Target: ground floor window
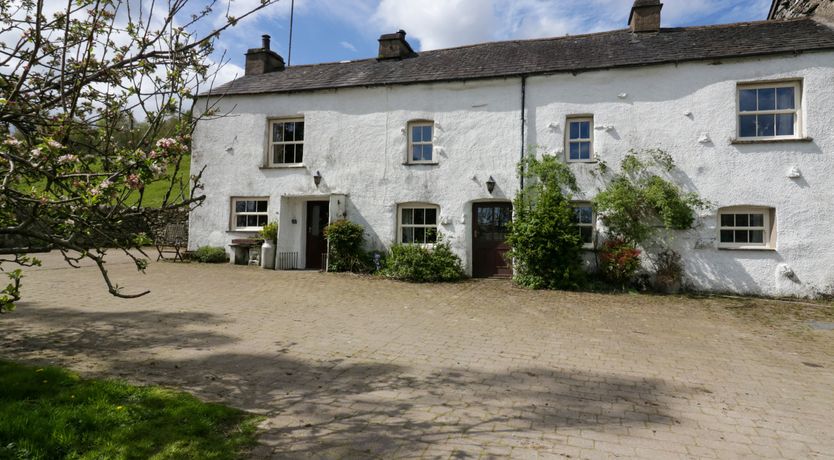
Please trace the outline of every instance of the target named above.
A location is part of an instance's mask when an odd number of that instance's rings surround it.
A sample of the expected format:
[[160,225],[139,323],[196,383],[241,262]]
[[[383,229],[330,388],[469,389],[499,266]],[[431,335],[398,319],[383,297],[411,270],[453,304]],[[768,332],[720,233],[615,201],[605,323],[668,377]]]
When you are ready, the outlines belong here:
[[768,248],[772,246],[772,225],[774,213],[773,208],[755,207],[732,207],[719,210],[719,247],[734,249],[757,249]]
[[593,248],[594,244],[595,224],[595,217],[593,209],[590,203],[574,203],[575,220],[584,248]]
[[238,231],[256,231],[261,230],[268,221],[268,199],[264,198],[232,198],[232,229]]
[[401,205],[399,208],[399,242],[405,244],[433,244],[437,242],[438,233],[437,228],[439,209],[436,205],[432,205],[415,204],[413,205]]

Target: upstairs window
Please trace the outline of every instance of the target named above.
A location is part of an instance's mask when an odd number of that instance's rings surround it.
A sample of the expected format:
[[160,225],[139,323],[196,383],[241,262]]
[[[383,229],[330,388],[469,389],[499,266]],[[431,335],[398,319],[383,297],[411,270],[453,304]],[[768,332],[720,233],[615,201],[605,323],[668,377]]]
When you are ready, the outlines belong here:
[[800,128],[800,86],[798,82],[787,82],[778,84],[742,85],[738,87],[738,138],[748,140],[765,140],[795,138],[799,136]]
[[232,229],[236,231],[259,231],[267,224],[268,218],[268,200],[265,198],[232,198]]
[[735,207],[733,208],[725,208],[719,211],[719,247],[731,249],[764,249],[772,247],[771,232],[774,212],[772,208],[750,207]]
[[439,209],[436,205],[413,204],[415,205],[404,205],[400,206],[399,215],[399,242],[405,244],[433,244],[437,242],[438,233],[437,228]]
[[408,163],[416,164],[425,163],[434,163],[433,148],[433,122],[429,121],[423,121],[419,122],[413,122],[409,124],[408,133],[409,131]]
[[593,209],[589,203],[575,203],[574,206],[574,222],[578,228],[580,237],[584,248],[593,248],[594,244],[595,222],[595,218]]
[[566,142],[567,162],[593,162],[593,118],[587,117],[575,117],[567,119]]
[[299,165],[303,163],[304,143],[304,123],[303,119],[295,119],[293,120],[276,120],[271,122],[271,145],[269,163],[271,165]]

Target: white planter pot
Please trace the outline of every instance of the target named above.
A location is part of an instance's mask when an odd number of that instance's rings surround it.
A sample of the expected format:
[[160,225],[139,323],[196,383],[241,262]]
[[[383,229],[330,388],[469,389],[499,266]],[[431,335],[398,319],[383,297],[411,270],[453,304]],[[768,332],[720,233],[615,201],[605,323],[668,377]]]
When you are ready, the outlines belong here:
[[275,245],[270,241],[264,241],[261,247],[261,267],[265,269],[275,269]]

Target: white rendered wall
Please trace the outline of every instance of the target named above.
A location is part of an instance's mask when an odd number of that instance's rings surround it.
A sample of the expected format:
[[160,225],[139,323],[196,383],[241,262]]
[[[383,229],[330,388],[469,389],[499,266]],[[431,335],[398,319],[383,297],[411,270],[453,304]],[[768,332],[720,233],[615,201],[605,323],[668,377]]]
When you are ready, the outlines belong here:
[[[716,249],[716,210],[702,214],[697,230],[678,233],[672,244],[682,253],[690,285],[696,289],[776,295],[811,295],[834,284],[834,237],[831,214],[834,190],[834,54],[815,53],[796,56],[725,62],[720,65],[695,63],[528,78],[527,145],[541,145],[540,152],[563,153],[565,117],[574,114],[593,114],[596,126],[611,126],[610,130],[595,130],[595,152],[613,168],[630,149],[661,148],[673,155],[682,173],[677,178],[681,184],[719,206],[754,205],[776,207],[776,251],[732,251]],[[226,97],[221,103],[230,116],[200,123],[194,137],[192,171],[208,165],[204,174],[206,202],[191,215],[189,249],[204,245],[227,246],[231,239],[251,235],[229,232],[230,197],[269,196],[271,220],[281,211],[280,249],[303,252],[304,200],[336,194],[348,194],[347,218],[365,226],[372,247],[388,246],[395,241],[398,203],[423,202],[438,204],[447,223],[439,228],[471,271],[471,206],[474,201],[511,200],[519,186],[515,171],[520,152],[520,78],[485,81],[334,90],[290,94]],[[767,143],[748,145],[731,145],[736,130],[735,103],[737,82],[802,78],[803,130],[814,142]],[[267,119],[303,115],[305,122],[305,168],[262,169],[266,153]],[[434,119],[437,166],[405,166],[407,136],[400,131],[411,119]],[[587,171],[595,166],[578,164],[573,167],[584,189],[583,199],[591,199],[599,186]],[[491,196],[483,182],[491,175],[498,182]],[[798,283],[779,274],[787,266],[795,272]],[[796,165],[804,177],[787,179],[787,171]],[[319,170],[324,178],[317,190],[311,176]],[[712,142],[699,142],[706,133]]]

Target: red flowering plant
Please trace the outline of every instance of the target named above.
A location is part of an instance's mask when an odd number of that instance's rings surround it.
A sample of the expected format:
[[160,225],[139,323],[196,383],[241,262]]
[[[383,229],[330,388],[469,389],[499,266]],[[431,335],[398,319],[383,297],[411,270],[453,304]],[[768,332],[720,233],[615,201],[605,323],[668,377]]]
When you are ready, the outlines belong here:
[[631,283],[635,276],[641,265],[641,251],[632,244],[620,238],[614,238],[606,241],[600,251],[599,255],[601,275],[609,282],[624,289]]

